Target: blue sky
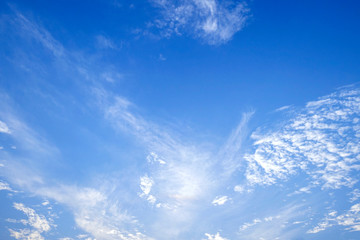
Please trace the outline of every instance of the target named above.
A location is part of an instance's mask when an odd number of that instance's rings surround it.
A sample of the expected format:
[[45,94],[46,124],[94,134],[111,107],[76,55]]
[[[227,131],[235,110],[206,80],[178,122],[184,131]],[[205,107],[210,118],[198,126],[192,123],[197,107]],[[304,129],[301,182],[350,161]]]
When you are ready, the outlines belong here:
[[115,240],[145,240],[328,239],[358,239],[360,235],[360,88],[359,84],[360,70],[360,4],[356,1],[264,1],[166,0],[132,1],[109,0],[105,1],[0,1],[0,239]]

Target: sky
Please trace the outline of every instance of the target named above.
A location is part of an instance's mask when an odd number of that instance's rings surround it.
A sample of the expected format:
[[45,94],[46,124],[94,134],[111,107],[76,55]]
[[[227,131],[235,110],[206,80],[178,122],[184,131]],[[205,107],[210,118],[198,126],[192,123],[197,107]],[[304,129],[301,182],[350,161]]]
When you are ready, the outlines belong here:
[[360,2],[352,0],[337,1],[191,0],[160,0],[28,1],[15,0],[0,2],[0,239],[43,240],[256,240],[274,239],[295,240],[306,239],[347,240],[360,238],[360,10]]

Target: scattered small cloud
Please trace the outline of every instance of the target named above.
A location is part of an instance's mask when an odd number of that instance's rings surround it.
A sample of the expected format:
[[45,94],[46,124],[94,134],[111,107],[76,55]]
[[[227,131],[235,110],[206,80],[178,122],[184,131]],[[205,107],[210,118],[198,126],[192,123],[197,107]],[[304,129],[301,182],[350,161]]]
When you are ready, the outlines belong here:
[[213,234],[205,233],[205,236],[208,238],[205,240],[229,240],[226,238],[221,237],[219,232],[216,232],[218,233],[211,235]]
[[231,199],[227,196],[217,196],[212,202],[213,205],[216,206],[223,205],[228,201]]
[[263,221],[259,219],[255,219],[251,222],[245,223],[241,226],[240,227],[240,231],[243,231],[257,224],[262,222]]
[[154,163],[165,164],[167,163],[156,154],[157,153],[151,152],[146,158],[149,164],[150,163]]
[[292,106],[288,105],[286,106],[280,107],[275,110],[277,112],[283,111],[288,109]]
[[351,196],[349,200],[351,202],[353,202],[359,199],[360,199],[360,190],[358,189],[354,189],[349,195]]
[[146,199],[149,203],[154,204],[156,203],[156,198],[152,195],[150,193],[152,187],[154,183],[153,180],[146,175],[140,178],[140,187],[142,191],[142,192],[140,195],[140,197],[146,198]]
[[6,123],[1,121],[0,122],[0,133],[12,134],[11,133],[11,132]]
[[360,231],[360,204],[356,204],[350,207],[350,209],[344,213],[340,215],[337,215],[337,211],[332,210],[325,216],[323,220],[314,227],[311,229],[306,232],[308,233],[314,234],[325,230],[327,230],[326,229],[337,225],[346,227],[346,230],[353,231]]
[[234,191],[240,193],[241,193],[245,192],[245,187],[242,185],[237,185],[234,187]]
[[25,206],[24,204],[20,203],[14,203],[14,208],[18,210],[23,212],[27,217],[29,219],[23,219],[19,221],[24,225],[30,227],[30,229],[26,228],[17,230],[9,229],[10,233],[10,235],[16,239],[41,240],[45,239],[44,238],[41,233],[47,232],[51,229],[49,221],[47,220],[45,216],[36,213],[34,209]]

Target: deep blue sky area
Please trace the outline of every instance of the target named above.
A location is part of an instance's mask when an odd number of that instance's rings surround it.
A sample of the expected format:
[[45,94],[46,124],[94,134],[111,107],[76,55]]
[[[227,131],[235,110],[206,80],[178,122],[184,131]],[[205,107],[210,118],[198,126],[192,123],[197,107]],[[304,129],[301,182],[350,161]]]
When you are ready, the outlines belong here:
[[[330,92],[338,87],[356,82],[359,74],[359,27],[360,23],[358,11],[360,5],[355,1],[316,1],[304,1],[296,3],[285,1],[248,1],[251,16],[243,30],[235,35],[227,44],[219,46],[210,46],[200,41],[184,37],[165,39],[137,37],[133,29],[143,28],[158,12],[149,2],[135,1],[110,2],[94,1],[85,4],[81,1],[70,1],[52,2],[46,1],[18,2],[14,1],[12,5],[30,15],[51,31],[52,35],[70,49],[80,49],[90,55],[96,54],[94,47],[95,41],[94,36],[103,34],[113,39],[118,44],[120,49],[114,53],[104,50],[98,57],[102,68],[110,67],[124,71],[127,77],[118,87],[120,92],[127,96],[146,109],[186,119],[190,112],[192,122],[198,125],[209,124],[213,126],[226,123],[226,118],[220,119],[216,116],[227,115],[236,122],[239,117],[236,113],[252,108],[262,111],[267,111],[288,104],[300,104]],[[2,12],[11,12],[5,1]],[[160,53],[167,61],[159,61]],[[207,117],[215,111],[214,118]],[[233,106],[239,109],[234,111]]]
[[356,239],[360,237],[360,186],[359,181],[360,143],[360,3],[356,1],[336,1],[190,0],[22,1],[0,1],[0,238],[36,240],[48,239],[67,240],[173,240],[330,239]]

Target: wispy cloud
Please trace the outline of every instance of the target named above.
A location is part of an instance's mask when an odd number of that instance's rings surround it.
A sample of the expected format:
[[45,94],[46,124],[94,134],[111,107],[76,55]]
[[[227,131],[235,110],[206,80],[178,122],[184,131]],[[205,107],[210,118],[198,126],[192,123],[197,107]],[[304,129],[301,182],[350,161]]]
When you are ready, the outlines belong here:
[[40,42],[46,49],[50,50],[50,51],[54,56],[59,57],[63,56],[65,54],[65,50],[61,43],[54,39],[52,35],[43,27],[39,26],[39,24],[35,23],[18,11],[13,7],[14,12],[15,11],[16,15],[15,22],[20,26],[19,30],[22,30],[21,33],[25,34],[29,37],[33,38]]
[[96,41],[99,48],[105,49],[109,49],[116,50],[120,48],[117,44],[115,44],[113,40],[110,39],[110,38],[103,35],[97,35],[96,37]]
[[[99,100],[99,106],[103,109],[105,118],[111,123],[116,130],[127,133],[135,137],[149,152],[147,157],[148,167],[145,175],[140,176],[140,196],[159,208],[159,212],[154,217],[156,223],[151,231],[158,232],[160,226],[167,229],[160,238],[176,238],[188,225],[193,223],[202,210],[205,203],[211,206],[212,199],[218,190],[225,188],[227,183],[240,164],[241,148],[243,139],[246,134],[246,126],[252,114],[245,114],[241,122],[218,153],[217,149],[202,147],[201,143],[195,143],[170,127],[165,123],[160,125],[145,119],[136,112],[136,106],[127,100],[103,89],[97,89]],[[227,196],[222,196],[212,202],[216,205],[222,205],[231,199]]]
[[349,210],[342,214],[338,215],[337,211],[332,210],[325,216],[323,220],[314,227],[311,229],[306,232],[314,234],[325,230],[330,227],[337,225],[344,226],[347,230],[354,231],[360,231],[360,204],[358,203],[359,204],[354,204]]
[[163,0],[152,0],[153,4],[160,9],[162,16],[149,25],[159,29],[162,37],[169,37],[175,34],[176,35],[189,34],[201,39],[205,42],[212,45],[222,44],[228,42],[236,32],[240,31],[244,26],[249,16],[249,10],[244,2],[229,1],[225,2],[214,0],[183,0],[179,1]]
[[243,223],[239,228],[238,235],[239,239],[250,239],[248,240],[257,239],[294,239],[295,236],[298,236],[301,231],[301,228],[294,228],[292,222],[297,221],[300,219],[304,219],[309,220],[307,215],[308,211],[302,204],[287,204],[279,210],[269,210],[273,211],[273,215],[269,215],[262,217],[255,218],[251,221]]
[[74,214],[76,224],[82,229],[91,234],[95,239],[114,240],[120,239],[123,240],[149,240],[151,239],[136,229],[139,227],[136,218],[126,213],[119,205],[118,199],[114,199],[110,197],[110,193],[106,191],[102,191],[94,188],[70,186],[61,185],[56,187],[43,187],[36,190],[35,193],[41,196],[52,199],[71,208],[71,209]]
[[349,200],[351,202],[353,202],[359,199],[360,197],[360,191],[359,189],[355,189],[349,194],[347,194],[351,196]]

